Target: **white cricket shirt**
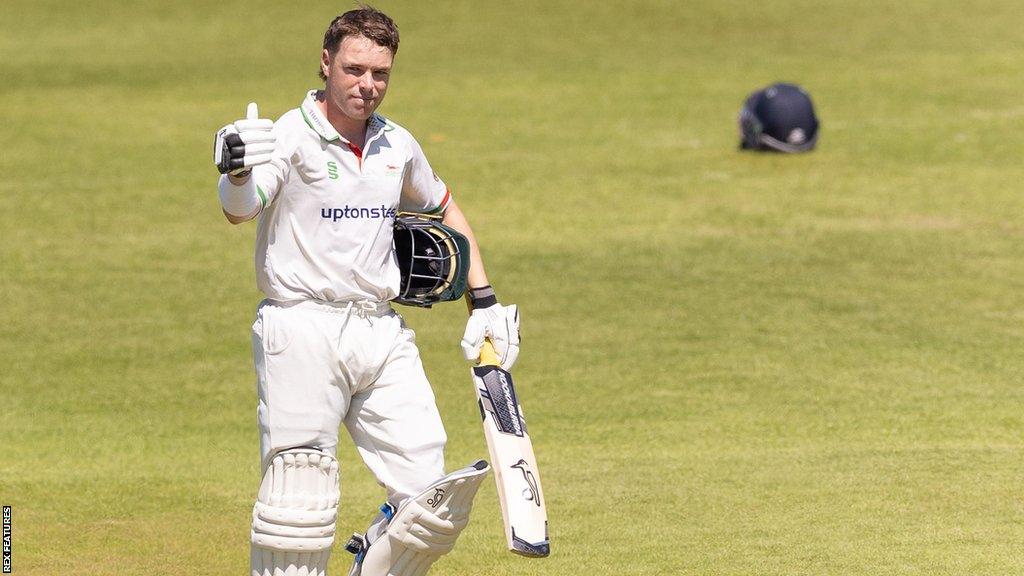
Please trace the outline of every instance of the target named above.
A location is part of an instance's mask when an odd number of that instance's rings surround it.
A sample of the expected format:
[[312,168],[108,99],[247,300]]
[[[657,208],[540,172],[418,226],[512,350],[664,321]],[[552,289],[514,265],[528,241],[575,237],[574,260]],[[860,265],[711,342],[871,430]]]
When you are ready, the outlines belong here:
[[360,150],[338,134],[315,103],[316,90],[309,92],[300,107],[289,111],[275,123],[276,147],[272,162],[254,167],[253,174],[263,206],[259,216],[255,254],[257,286],[268,298],[279,301],[316,300],[339,302],[360,300],[387,301],[398,295],[400,272],[392,250],[393,224],[397,211],[436,213],[444,210],[451,199],[446,185],[433,172],[419,144],[408,131],[375,113],[368,122],[365,146]]

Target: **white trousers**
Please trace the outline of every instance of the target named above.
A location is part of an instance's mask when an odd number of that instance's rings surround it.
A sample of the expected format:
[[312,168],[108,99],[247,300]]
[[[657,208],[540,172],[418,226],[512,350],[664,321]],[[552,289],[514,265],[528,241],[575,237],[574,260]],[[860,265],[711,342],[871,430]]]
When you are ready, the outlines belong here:
[[258,386],[258,420],[262,466],[265,470],[273,454],[283,449],[301,446],[316,447],[336,454],[340,425],[343,421],[364,462],[387,491],[388,501],[396,505],[404,498],[416,495],[444,474],[443,450],[447,439],[430,385],[425,375],[415,343],[415,335],[388,304],[359,303],[336,305],[316,302],[282,303],[265,300],[260,304],[253,327],[253,348]]

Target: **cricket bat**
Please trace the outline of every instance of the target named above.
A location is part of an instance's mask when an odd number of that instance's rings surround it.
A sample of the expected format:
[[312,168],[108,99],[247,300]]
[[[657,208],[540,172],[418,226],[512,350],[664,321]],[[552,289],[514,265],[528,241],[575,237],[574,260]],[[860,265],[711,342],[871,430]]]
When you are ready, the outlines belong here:
[[509,551],[528,557],[547,557],[550,550],[547,526],[546,503],[541,486],[538,468],[531,441],[510,373],[500,368],[500,363],[490,340],[485,340],[478,365],[471,368],[486,438],[494,472]]

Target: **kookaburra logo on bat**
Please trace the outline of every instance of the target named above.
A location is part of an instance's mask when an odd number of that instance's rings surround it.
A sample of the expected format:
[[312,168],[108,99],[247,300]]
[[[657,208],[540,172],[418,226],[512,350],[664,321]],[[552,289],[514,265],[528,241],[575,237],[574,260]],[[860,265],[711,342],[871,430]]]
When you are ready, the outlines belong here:
[[539,508],[541,505],[540,496],[536,479],[528,464],[525,460],[520,459],[516,464],[510,467],[520,469],[529,488],[523,491],[523,495],[524,499],[534,502]]

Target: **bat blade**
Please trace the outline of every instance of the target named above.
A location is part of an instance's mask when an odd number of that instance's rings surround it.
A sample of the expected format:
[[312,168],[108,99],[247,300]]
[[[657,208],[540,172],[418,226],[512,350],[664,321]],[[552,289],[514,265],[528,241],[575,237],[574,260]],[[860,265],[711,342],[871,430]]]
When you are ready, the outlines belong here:
[[530,557],[547,557],[550,552],[547,524],[546,502],[540,480],[539,471],[530,438],[511,374],[494,364],[486,363],[473,368],[472,372],[489,452],[491,456],[504,523],[508,548],[511,552]]

